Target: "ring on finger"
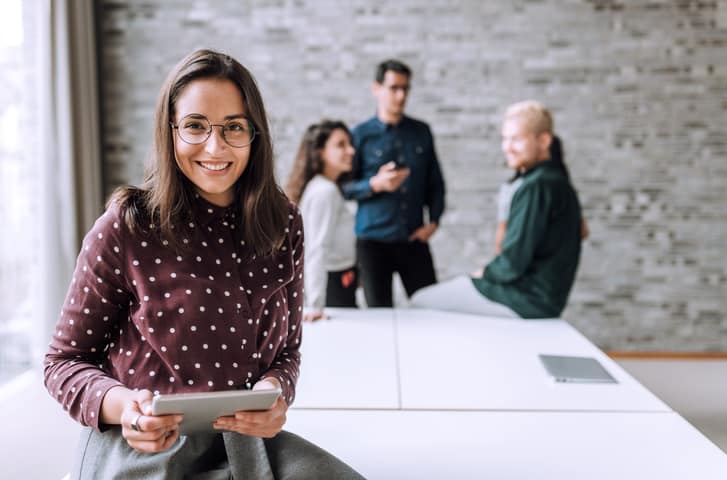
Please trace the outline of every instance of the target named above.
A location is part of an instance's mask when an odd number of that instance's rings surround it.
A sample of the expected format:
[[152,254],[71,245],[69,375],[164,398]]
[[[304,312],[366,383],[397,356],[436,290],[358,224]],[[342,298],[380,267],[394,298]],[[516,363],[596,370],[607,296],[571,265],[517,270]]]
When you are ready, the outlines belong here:
[[141,433],[142,431],[138,423],[139,420],[142,416],[142,414],[138,414],[132,421],[130,425],[133,430],[137,432]]

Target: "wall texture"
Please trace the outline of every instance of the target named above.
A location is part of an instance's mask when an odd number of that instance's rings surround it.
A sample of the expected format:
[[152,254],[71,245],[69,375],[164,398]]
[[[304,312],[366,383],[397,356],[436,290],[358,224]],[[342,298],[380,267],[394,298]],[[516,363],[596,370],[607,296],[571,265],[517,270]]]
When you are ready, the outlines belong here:
[[395,56],[409,63],[415,71],[408,112],[431,123],[448,186],[448,209],[432,245],[440,278],[471,271],[492,257],[496,187],[508,176],[499,149],[499,121],[505,105],[526,98],[536,98],[551,106],[591,231],[565,318],[603,348],[623,350],[727,351],[727,257],[725,253],[727,226],[727,1],[649,0],[514,0],[507,2],[464,0],[337,1],[329,0],[104,0],[99,5],[99,31],[102,78],[106,189],[142,178],[157,92],[169,67],[194,47],[210,47],[226,51],[241,60],[257,77],[271,117],[281,182],[286,178],[297,143],[306,125],[324,116],[343,119],[353,125],[375,113],[369,88],[377,62]]

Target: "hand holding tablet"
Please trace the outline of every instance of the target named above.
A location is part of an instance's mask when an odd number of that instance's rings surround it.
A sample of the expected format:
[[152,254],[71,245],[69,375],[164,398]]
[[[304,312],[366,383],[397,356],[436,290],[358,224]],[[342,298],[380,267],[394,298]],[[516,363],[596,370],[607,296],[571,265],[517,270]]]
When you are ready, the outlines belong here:
[[184,418],[180,426],[180,434],[184,435],[192,433],[207,432],[214,432],[213,424],[218,417],[234,415],[235,411],[259,411],[271,408],[281,393],[281,388],[264,390],[237,390],[217,392],[209,392],[174,394],[164,394],[155,396],[152,401],[152,411],[153,415],[183,414]]

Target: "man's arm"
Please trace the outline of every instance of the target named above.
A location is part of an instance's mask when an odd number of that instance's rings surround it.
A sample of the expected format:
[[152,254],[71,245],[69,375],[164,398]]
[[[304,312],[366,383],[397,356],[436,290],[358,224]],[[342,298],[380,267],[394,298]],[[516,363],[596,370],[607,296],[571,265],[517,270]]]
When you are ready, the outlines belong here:
[[415,230],[409,237],[409,241],[418,240],[424,243],[428,241],[438,228],[440,218],[443,213],[445,206],[445,187],[443,178],[434,146],[433,136],[427,126],[427,133],[429,137],[430,150],[427,164],[426,181],[425,205],[427,206],[429,214],[429,223],[422,226]]
[[436,152],[434,141],[431,131],[427,131],[430,137],[431,152],[428,164],[427,181],[427,196],[426,201],[429,211],[429,219],[430,223],[439,224],[441,215],[443,214],[445,207],[445,184]]
[[344,197],[348,200],[361,200],[369,197],[373,195],[368,179],[364,179],[362,180],[349,182],[342,185],[342,189]]
[[381,192],[392,192],[397,190],[409,175],[409,169],[397,169],[394,162],[390,162],[380,167],[375,175],[366,175],[363,136],[356,128],[352,133],[355,152],[351,173],[352,181],[345,184],[342,187],[344,197],[348,200],[363,200]]
[[343,187],[344,197],[347,199],[361,200],[372,196],[380,192],[392,192],[397,190],[408,176],[411,171],[407,168],[403,168],[397,169],[394,162],[390,162],[381,166],[376,175],[369,178],[347,183]]
[[350,173],[351,181],[342,185],[343,196],[348,200],[360,200],[370,197],[372,193],[368,178],[364,178],[363,173],[364,169],[363,144],[361,136],[357,129],[352,130],[352,138],[355,151],[354,157],[352,163],[352,169]]

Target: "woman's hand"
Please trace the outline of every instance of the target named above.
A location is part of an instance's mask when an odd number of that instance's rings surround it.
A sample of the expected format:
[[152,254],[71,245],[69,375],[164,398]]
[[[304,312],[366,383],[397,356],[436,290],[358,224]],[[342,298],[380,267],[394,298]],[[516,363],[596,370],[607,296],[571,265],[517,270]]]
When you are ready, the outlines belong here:
[[311,322],[322,319],[326,319],[327,315],[322,311],[311,311],[309,312],[305,312],[304,315],[303,320],[306,322]]
[[122,435],[134,450],[147,453],[160,452],[169,449],[179,437],[179,425],[182,420],[183,415],[175,415],[153,416],[151,410],[152,392],[148,390],[134,391],[129,390],[130,394],[125,396],[122,406],[120,421],[122,429]]
[[[278,434],[281,430],[286,421],[286,414],[288,406],[280,395],[270,409],[265,411],[237,411],[234,416],[227,416],[219,417],[214,424],[214,429],[234,431],[241,434],[265,438],[271,438]],[[260,390],[280,388],[280,384],[277,379],[270,377],[256,383],[252,390]]]

